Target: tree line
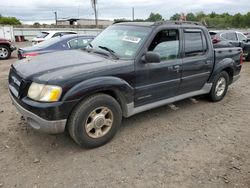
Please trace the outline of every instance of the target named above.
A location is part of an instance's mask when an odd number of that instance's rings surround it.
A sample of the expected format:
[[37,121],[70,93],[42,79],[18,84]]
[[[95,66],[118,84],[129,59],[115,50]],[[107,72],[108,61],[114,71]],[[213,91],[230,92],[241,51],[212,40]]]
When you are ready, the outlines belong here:
[[[220,28],[250,28],[250,12],[243,14],[239,13],[232,15],[228,13],[224,13],[220,14],[214,12],[207,14],[203,12],[198,12],[196,13],[187,13],[185,16],[187,21],[190,21],[201,22],[209,27]],[[161,14],[152,12],[147,19],[138,19],[133,21],[148,21],[152,22],[168,20],[163,18]],[[170,17],[170,20],[174,21],[175,20],[180,20],[180,19],[182,15],[178,13],[176,13]],[[122,19],[116,19],[113,21],[117,22],[126,21],[130,21],[132,20]]]
[[[201,22],[209,27],[220,28],[250,28],[250,12],[243,14],[239,13],[232,15],[228,13],[224,13],[220,14],[213,12],[207,14],[203,12],[192,13],[190,12],[185,15],[187,21],[194,21]],[[0,14],[0,25],[21,25],[21,24],[20,20],[14,17],[5,17]],[[167,20],[168,19],[164,19],[162,15],[158,13],[154,13],[152,12],[147,19],[137,19],[133,21],[149,21],[152,22]],[[180,20],[180,19],[182,15],[178,13],[176,13],[170,17],[170,20]],[[115,19],[114,22],[132,21],[132,20],[127,19],[123,18],[124,19]],[[35,26],[39,24],[40,23],[36,23]]]
[[13,17],[5,17],[0,14],[0,25],[21,25],[20,19],[19,21],[17,18]]

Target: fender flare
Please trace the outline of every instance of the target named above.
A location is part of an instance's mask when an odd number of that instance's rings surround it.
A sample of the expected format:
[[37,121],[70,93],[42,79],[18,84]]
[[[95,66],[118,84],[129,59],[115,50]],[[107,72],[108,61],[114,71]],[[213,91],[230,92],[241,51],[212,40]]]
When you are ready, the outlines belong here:
[[221,61],[217,63],[216,62],[212,73],[208,81],[208,83],[214,82],[213,81],[214,77],[221,72],[226,69],[232,71],[232,75],[234,75],[234,67],[235,61],[233,59],[229,58],[226,58]]
[[128,84],[125,80],[115,77],[96,77],[98,78],[94,78],[83,81],[74,86],[65,93],[62,99],[62,101],[78,100],[82,100],[87,97],[93,94],[103,92],[111,92],[115,94],[115,97],[121,105],[122,109],[126,111],[126,104],[133,102],[134,100],[133,95],[134,97],[134,90],[132,86]]

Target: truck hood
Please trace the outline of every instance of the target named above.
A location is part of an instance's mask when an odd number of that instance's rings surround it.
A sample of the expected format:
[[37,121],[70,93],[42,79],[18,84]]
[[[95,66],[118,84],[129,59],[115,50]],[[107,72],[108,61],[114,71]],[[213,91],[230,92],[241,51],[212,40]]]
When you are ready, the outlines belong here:
[[68,51],[62,51],[38,56],[24,59],[16,62],[13,66],[17,73],[25,79],[40,82],[46,82],[56,80],[62,80],[68,79],[79,76],[84,74],[88,74],[109,69],[109,66],[113,66],[118,63],[114,60],[108,59],[95,54],[79,50],[72,50]]

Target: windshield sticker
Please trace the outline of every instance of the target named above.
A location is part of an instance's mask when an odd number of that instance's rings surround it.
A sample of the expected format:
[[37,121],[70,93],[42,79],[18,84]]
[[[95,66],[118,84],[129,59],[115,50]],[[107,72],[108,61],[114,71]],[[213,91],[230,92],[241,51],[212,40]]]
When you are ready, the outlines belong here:
[[141,38],[130,36],[124,36],[122,40],[125,41],[135,43],[139,43],[141,39]]

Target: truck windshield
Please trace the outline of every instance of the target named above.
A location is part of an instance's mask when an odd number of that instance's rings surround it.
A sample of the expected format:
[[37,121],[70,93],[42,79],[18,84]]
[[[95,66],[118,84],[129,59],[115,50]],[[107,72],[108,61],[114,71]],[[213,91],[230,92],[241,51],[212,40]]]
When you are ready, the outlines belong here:
[[151,30],[151,28],[147,27],[133,26],[117,25],[113,25],[106,29],[102,32],[91,42],[90,46],[95,50],[104,50],[99,47],[105,47],[113,51],[116,56],[122,59],[133,59],[136,53],[145,39],[149,34]]

